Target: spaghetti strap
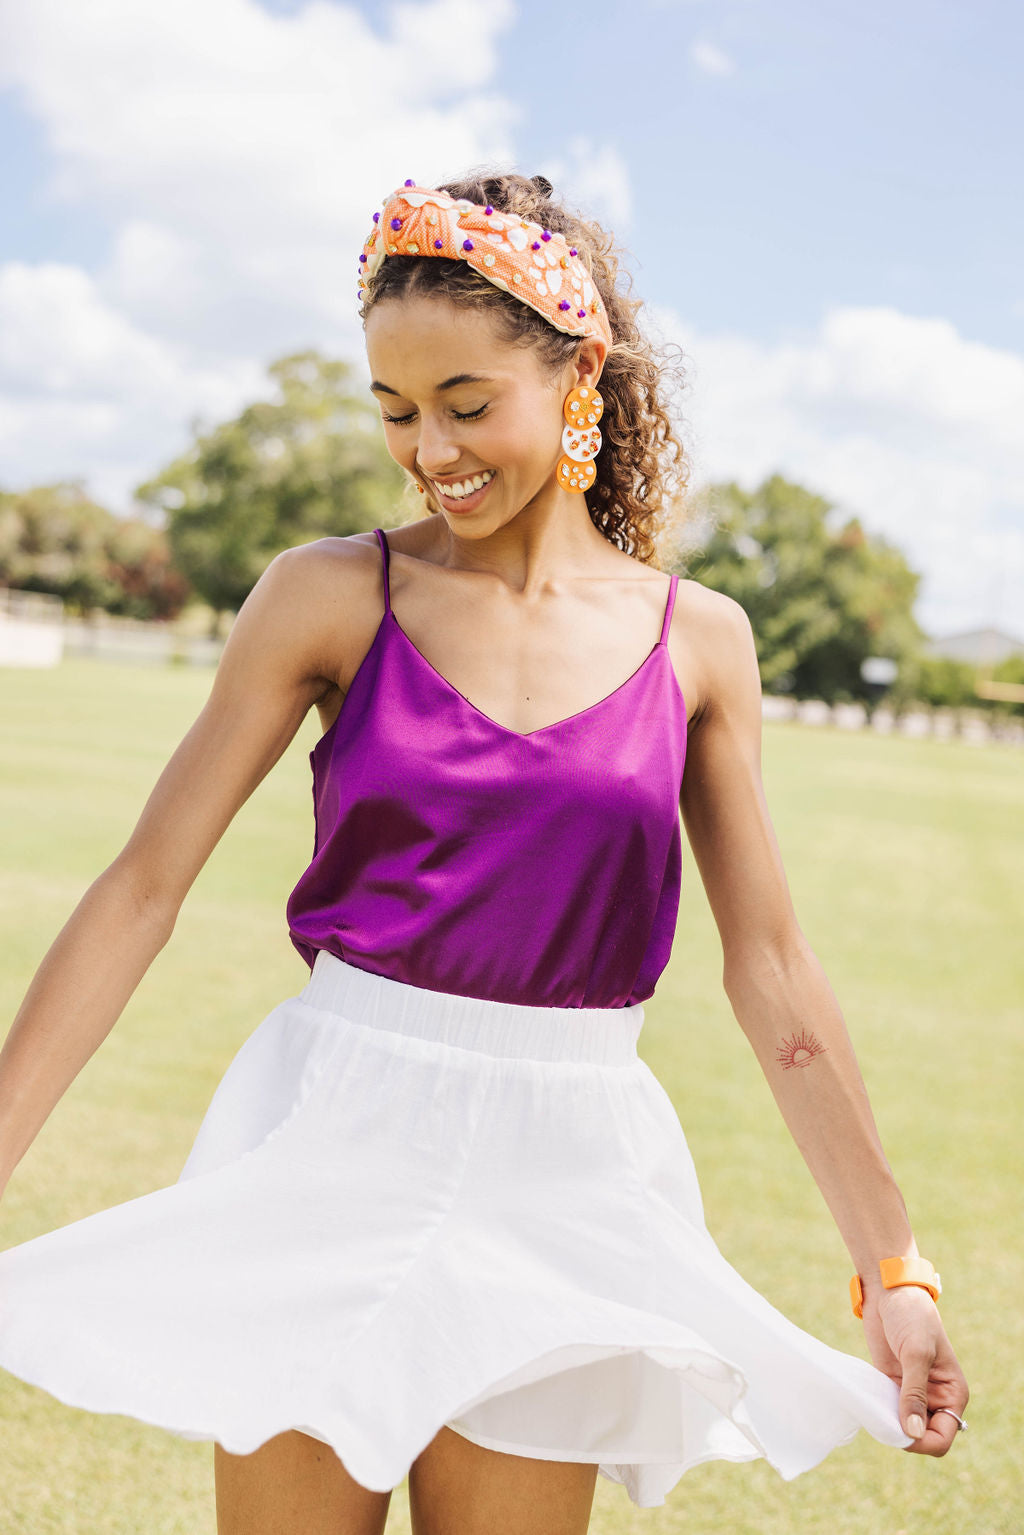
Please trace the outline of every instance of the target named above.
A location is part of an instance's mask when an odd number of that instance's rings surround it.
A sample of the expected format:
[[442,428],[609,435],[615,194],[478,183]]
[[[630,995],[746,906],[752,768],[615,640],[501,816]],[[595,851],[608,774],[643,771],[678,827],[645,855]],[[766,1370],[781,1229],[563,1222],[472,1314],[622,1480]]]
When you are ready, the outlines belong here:
[[391,610],[389,583],[389,564],[390,552],[386,536],[382,528],[376,528],[375,532],[381,547],[383,563],[383,574],[385,609],[385,614],[390,614]]
[[671,574],[670,585],[663,622],[661,633],[659,639],[659,645],[665,644],[670,626],[678,582],[678,574]]

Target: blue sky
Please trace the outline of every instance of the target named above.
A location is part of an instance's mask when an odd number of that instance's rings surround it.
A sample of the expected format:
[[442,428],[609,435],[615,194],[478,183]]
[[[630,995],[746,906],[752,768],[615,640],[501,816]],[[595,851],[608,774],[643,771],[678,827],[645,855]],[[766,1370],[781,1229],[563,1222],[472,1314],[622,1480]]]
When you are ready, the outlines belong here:
[[[1024,347],[1024,199],[1021,194],[1023,8],[949,3],[805,3],[611,4],[606,1],[586,10],[598,39],[579,74],[551,81],[543,118],[531,111],[519,132],[522,157],[544,158],[580,124],[602,125],[628,162],[633,208],[627,234],[641,250],[645,291],[685,308],[702,329],[735,327],[764,340],[814,325],[827,304],[894,304],[907,314],[946,316],[966,336],[995,345]],[[503,59],[510,79],[524,79],[536,68],[533,38],[545,35],[545,5],[528,0]],[[664,196],[667,180],[675,209],[671,239],[662,242],[648,232],[646,212]],[[570,28],[559,27],[568,52]]]
[[1024,126],[1019,80],[1024,14],[1017,5],[649,0],[556,8],[536,0],[409,0],[396,5],[307,0],[121,0],[13,0],[0,16],[0,486],[77,475],[114,510],[130,511],[132,488],[184,447],[193,418],[217,419],[267,390],[265,364],[283,351],[313,344],[362,364],[350,273],[369,217],[384,192],[408,176],[434,183],[481,162],[547,173],[566,197],[614,228],[656,331],[685,346],[693,385],[685,408],[696,479],[734,477],[749,485],[776,469],[800,479],[902,546],[924,577],[917,615],[932,633],[992,622],[1024,635],[1024,216],[1019,162]]

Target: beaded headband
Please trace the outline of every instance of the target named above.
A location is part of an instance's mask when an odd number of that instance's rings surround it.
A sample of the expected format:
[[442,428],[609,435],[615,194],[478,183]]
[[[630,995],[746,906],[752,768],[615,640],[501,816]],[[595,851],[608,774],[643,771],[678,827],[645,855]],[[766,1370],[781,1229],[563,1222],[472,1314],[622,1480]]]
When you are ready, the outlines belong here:
[[386,198],[382,210],[373,214],[374,226],[366,239],[360,258],[359,298],[388,255],[407,254],[462,260],[498,287],[510,293],[541,314],[557,331],[581,337],[600,336],[612,347],[611,329],[603,302],[579,253],[562,235],[533,222],[433,189],[420,187],[410,180]]

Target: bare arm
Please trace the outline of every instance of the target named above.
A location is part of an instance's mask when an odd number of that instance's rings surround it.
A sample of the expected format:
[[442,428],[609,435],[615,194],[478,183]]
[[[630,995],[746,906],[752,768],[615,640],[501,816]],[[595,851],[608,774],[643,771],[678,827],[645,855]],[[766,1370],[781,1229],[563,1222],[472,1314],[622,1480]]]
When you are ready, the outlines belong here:
[[[738,604],[718,595],[703,640],[707,699],[689,742],[681,805],[685,826],[723,944],[723,983],[735,1016],[751,1044],[781,1112],[837,1224],[865,1289],[864,1326],[875,1364],[903,1383],[901,1418],[904,1426],[928,1404],[961,1410],[968,1392],[930,1296],[922,1289],[882,1290],[878,1259],[918,1254],[904,1202],[884,1153],[842,1012],[821,966],[798,925],[764,795],[761,774],[761,690],[754,643],[747,617]],[[955,1433],[955,1420],[943,1413],[915,1448],[943,1454]]]
[[[761,743],[760,686],[752,636],[741,608],[720,614],[714,649],[717,685],[689,743],[681,807],[686,828],[723,944],[723,984],[736,1017],[752,1046],[782,1114],[835,1219],[866,1288],[879,1285],[878,1258],[917,1253],[908,1216],[882,1148],[852,1046],[837,1000],[797,921],[763,790],[760,765]],[[786,1045],[803,1036],[809,1041],[809,1053]]]
[[113,1027],[153,959],[170,938],[185,895],[236,813],[283,753],[313,703],[327,690],[324,623],[337,610],[324,594],[326,562],[311,545],[276,556],[239,611],[221,656],[208,701],[162,771],[124,849],[93,881],[41,961],[0,1052],[0,1192],[58,1101]]

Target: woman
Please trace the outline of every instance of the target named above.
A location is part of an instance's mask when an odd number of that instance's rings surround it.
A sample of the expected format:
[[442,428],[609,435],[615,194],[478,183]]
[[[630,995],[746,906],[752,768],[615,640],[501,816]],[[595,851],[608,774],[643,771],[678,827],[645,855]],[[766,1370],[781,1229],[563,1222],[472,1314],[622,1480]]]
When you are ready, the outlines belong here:
[[[656,568],[654,531],[680,457],[662,400],[663,375],[622,291],[609,238],[558,205],[545,179],[498,175],[433,190],[406,183],[378,211],[358,264],[367,351],[388,445],[433,514],[386,533],[322,539],[277,556],[240,609],[206,706],[166,767],[125,849],[92,886],[43,960],[0,1056],[0,1166],[4,1181],[169,937],[187,891],[225,829],[316,703],[324,732],[311,754],[316,819],[313,859],[286,903],[290,938],[312,969],[304,991],[278,1005],[246,1041],[219,1085],[178,1182],[0,1254],[0,1365],[78,1407],[130,1414],[188,1438],[213,1440],[220,1531],[382,1531],[392,1489],[406,1473],[416,1530],[571,1535],[586,1530],[599,1470],[642,1506],[657,1506],[692,1463],[765,1457],[788,1479],[862,1428],[892,1446],[942,1456],[960,1427],[968,1391],[935,1307],[937,1277],[917,1245],[881,1147],[839,1007],[794,915],[759,780],[759,674],[748,620],[735,602]],[[635,1050],[644,1007],[669,956],[680,890],[679,808],[722,936],[727,995],[850,1250],[872,1364],[829,1348],[782,1317],[721,1256],[705,1227],[696,1175],[675,1110]]]

